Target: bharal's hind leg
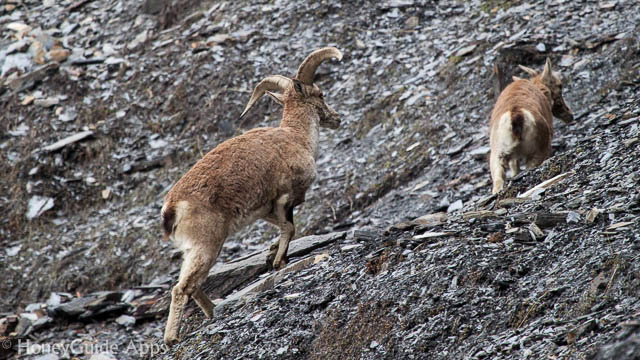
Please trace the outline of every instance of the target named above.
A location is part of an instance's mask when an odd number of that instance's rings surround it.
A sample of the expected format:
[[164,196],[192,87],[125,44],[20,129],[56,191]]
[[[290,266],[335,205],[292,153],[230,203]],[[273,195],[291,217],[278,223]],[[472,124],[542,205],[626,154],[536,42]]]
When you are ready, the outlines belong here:
[[214,305],[207,295],[204,293],[200,287],[198,287],[191,296],[194,300],[202,310],[207,318],[213,318],[213,309]]
[[183,255],[184,259],[182,264],[178,283],[172,288],[172,297],[169,315],[164,335],[164,340],[167,345],[173,345],[178,341],[181,323],[185,307],[189,297],[192,297],[209,318],[212,313],[213,305],[209,299],[200,288],[216,258],[217,252],[206,248],[193,247],[186,250]]
[[289,195],[286,194],[282,196],[275,202],[273,211],[265,218],[266,220],[280,228],[280,235],[277,242],[272,245],[267,260],[268,265],[272,265],[276,269],[281,269],[285,267],[288,261],[287,255],[289,243],[295,234],[295,227],[293,221],[293,212],[294,208],[289,201]]
[[511,177],[513,177],[517,176],[520,171],[520,163],[518,158],[514,156],[514,157],[511,158],[508,163],[511,171]]
[[492,189],[492,194],[497,194],[503,189],[505,180],[506,172],[506,168],[507,162],[503,155],[496,151],[492,151],[490,157],[490,169],[493,186]]

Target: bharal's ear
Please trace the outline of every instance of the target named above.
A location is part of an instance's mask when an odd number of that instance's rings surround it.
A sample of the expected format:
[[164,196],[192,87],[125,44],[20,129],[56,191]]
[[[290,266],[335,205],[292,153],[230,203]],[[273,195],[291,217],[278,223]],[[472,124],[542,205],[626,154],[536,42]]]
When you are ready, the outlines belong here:
[[520,68],[531,76],[534,77],[538,75],[538,72],[535,70],[525,66],[521,65],[519,65]]
[[552,74],[551,63],[550,59],[547,57],[546,61],[541,77],[542,81],[546,83],[551,83],[552,78]]
[[283,105],[284,101],[284,96],[281,94],[275,93],[268,91],[265,93],[275,101],[281,105]]
[[523,79],[517,76],[512,76],[512,80],[515,82],[516,81],[521,80]]
[[306,89],[305,85],[300,81],[296,79],[293,79],[294,89],[298,94],[305,97],[308,95]]

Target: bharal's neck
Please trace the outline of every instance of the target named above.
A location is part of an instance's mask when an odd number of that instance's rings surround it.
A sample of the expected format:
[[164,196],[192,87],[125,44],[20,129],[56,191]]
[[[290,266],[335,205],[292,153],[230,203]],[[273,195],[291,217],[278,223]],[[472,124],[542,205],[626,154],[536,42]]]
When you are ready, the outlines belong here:
[[315,158],[317,157],[317,148],[319,135],[318,114],[308,106],[298,104],[294,104],[297,106],[288,106],[285,104],[283,111],[283,118],[280,127],[288,127],[300,134],[300,140],[304,146],[308,148]]

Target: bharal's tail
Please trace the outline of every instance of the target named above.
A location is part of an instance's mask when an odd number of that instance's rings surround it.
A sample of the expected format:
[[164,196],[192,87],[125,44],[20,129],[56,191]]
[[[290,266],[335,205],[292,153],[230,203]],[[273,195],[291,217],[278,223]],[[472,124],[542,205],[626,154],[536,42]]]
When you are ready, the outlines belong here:
[[163,229],[164,229],[164,239],[166,242],[173,231],[176,216],[175,211],[175,207],[169,203],[165,203],[163,207],[161,212]]
[[521,141],[522,136],[525,118],[524,114],[519,107],[513,107],[511,110],[511,125],[513,137]]

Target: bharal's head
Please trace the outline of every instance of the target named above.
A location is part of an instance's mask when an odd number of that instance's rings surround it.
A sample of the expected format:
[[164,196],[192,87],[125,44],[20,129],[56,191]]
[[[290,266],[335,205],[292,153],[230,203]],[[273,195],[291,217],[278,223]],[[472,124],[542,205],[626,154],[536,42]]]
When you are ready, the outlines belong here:
[[552,112],[554,116],[568,123],[572,122],[574,119],[573,113],[567,105],[562,95],[563,81],[560,73],[552,71],[551,66],[551,62],[549,58],[547,58],[543,71],[540,73],[530,68],[520,65],[520,68],[532,76],[532,80],[536,80],[540,82],[549,89],[552,102]]
[[342,54],[336,47],[325,47],[317,50],[311,53],[302,63],[299,67],[296,76],[292,79],[278,75],[273,75],[264,79],[256,86],[250,99],[241,116],[244,116],[260,97],[262,97],[265,93],[282,105],[287,101],[294,101],[304,103],[313,107],[319,118],[319,125],[326,128],[335,129],[339,127],[340,123],[340,119],[339,114],[326,103],[321,90],[313,82],[316,70],[321,63],[331,58],[342,59]]

